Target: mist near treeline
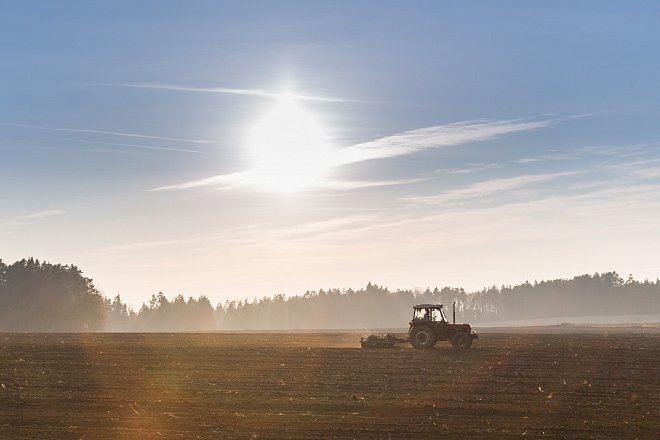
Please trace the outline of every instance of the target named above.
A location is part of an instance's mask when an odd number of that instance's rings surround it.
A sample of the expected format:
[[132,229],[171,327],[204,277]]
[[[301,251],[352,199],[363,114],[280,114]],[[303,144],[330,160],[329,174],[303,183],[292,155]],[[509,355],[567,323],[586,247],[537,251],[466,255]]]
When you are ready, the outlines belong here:
[[360,289],[321,289],[290,297],[279,295],[232,301],[213,305],[207,297],[168,296],[161,292],[154,294],[137,310],[128,307],[119,296],[107,298],[100,294],[93,282],[75,265],[52,264],[29,258],[8,265],[0,260],[0,332],[70,332],[93,331],[122,332],[165,332],[198,331],[375,329],[407,327],[414,303],[445,303],[447,318],[451,320],[451,306],[455,301],[457,320],[474,324],[532,320],[569,320],[573,317],[602,319],[660,314],[660,281],[639,281],[629,277],[624,279],[615,272],[576,276],[571,279],[559,279],[509,286],[492,287],[469,293],[459,287],[442,287],[393,291],[371,283]]

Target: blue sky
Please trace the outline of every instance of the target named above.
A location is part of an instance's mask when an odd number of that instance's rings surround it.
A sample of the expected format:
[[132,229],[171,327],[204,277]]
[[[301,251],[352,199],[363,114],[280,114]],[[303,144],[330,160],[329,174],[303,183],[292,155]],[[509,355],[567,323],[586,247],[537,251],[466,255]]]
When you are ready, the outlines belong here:
[[[454,285],[475,289],[490,285],[614,270],[642,278],[658,278],[660,199],[660,59],[654,55],[659,36],[660,7],[653,2],[202,2],[24,2],[5,3],[0,19],[0,173],[0,257],[9,262],[28,256],[79,265],[109,297],[118,294],[136,305],[161,289],[167,294],[207,295],[216,301],[281,293],[292,295],[324,287],[360,287],[370,281],[396,288]],[[306,139],[296,151],[288,147],[291,136]]]

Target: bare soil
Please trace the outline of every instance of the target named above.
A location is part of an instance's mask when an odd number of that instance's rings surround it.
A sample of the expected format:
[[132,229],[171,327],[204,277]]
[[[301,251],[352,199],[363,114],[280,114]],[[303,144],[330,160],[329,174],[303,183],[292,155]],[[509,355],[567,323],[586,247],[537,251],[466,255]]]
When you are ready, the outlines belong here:
[[156,439],[179,438],[230,439],[297,439],[364,438],[395,439],[448,438],[473,439],[491,438],[660,439],[660,333],[619,333],[609,329],[604,332],[539,334],[485,333],[469,350],[457,351],[444,342],[427,351],[418,351],[404,345],[394,349],[360,349],[359,334],[342,333],[330,334],[281,333],[270,334],[0,334],[0,439],[56,438],[61,439]]

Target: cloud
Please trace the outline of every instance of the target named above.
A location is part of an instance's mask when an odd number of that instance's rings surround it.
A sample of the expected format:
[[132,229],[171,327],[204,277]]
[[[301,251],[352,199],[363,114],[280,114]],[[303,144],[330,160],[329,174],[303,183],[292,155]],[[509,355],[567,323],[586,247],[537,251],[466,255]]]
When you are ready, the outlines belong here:
[[[258,170],[245,170],[245,171],[216,176],[198,180],[154,188],[148,191],[156,192],[161,191],[186,189],[209,186],[216,186],[222,188],[226,188],[256,184],[260,183],[260,179]],[[323,180],[317,185],[320,187],[333,190],[347,190],[399,185],[417,183],[426,180],[425,178],[418,178],[414,179],[407,179],[380,181],[350,181],[328,180]]]
[[403,200],[419,204],[435,204],[473,199],[492,195],[501,192],[509,191],[522,188],[533,184],[550,181],[558,178],[578,174],[575,172],[559,172],[555,173],[526,175],[509,178],[503,178],[493,179],[481,182],[462,188],[446,191],[436,195],[426,196],[407,197]]
[[[652,214],[659,209],[660,185],[625,185],[605,179],[585,192],[575,190],[580,188],[574,185],[559,192],[546,192],[516,200],[504,201],[500,198],[495,205],[462,206],[453,204],[426,211],[413,208],[392,212],[386,209],[345,215],[321,220],[298,222],[282,226],[269,225],[267,219],[259,223],[197,236],[147,242],[129,243],[104,249],[103,251],[126,255],[155,248],[171,248],[174,254],[188,248],[191,254],[199,252],[203,244],[207,244],[209,254],[217,253],[217,248],[232,249],[265,248],[276,245],[287,248],[309,245],[309,249],[318,249],[318,245],[341,246],[349,242],[352,247],[356,242],[379,243],[384,239],[389,245],[395,243],[427,244],[432,242],[450,246],[480,244],[497,241],[515,240],[523,237],[544,239],[566,236],[567,232],[555,224],[558,220],[557,213],[561,213],[561,221],[572,224],[581,231],[588,230],[594,224],[593,219],[600,218],[600,223],[608,222],[608,227],[631,228],[635,225],[657,226],[657,216]],[[559,173],[524,176],[508,179],[494,179],[449,192],[448,200],[462,200],[523,187],[577,173]],[[635,220],[631,225],[620,224],[618,214]],[[621,207],[632,210],[627,213],[621,213]]]
[[610,170],[621,176],[626,176],[631,178],[645,180],[660,178],[660,159],[648,159],[623,162],[610,165],[604,166],[605,169]]
[[0,222],[0,227],[11,227],[24,225],[33,221],[55,216],[62,215],[66,213],[66,211],[57,209],[58,210],[45,210],[32,213],[11,218],[3,222]]
[[422,182],[429,179],[423,178],[418,178],[414,179],[406,179],[382,181],[326,181],[321,184],[324,188],[339,190],[346,190],[377,187],[388,186],[402,185]]
[[468,121],[417,129],[359,144],[339,150],[336,165],[348,164],[370,160],[394,157],[418,152],[423,150],[454,146],[471,142],[484,141],[500,136],[517,132],[528,131],[552,125],[556,121],[550,120],[527,122],[517,120],[506,120],[502,121]]
[[160,249],[170,247],[175,247],[187,245],[196,245],[200,243],[205,243],[218,238],[214,236],[207,234],[203,235],[167,240],[142,241],[109,246],[95,250],[96,253],[100,255],[110,255],[114,254],[125,255],[133,255],[138,252],[150,251],[156,249]]
[[[429,127],[413,130],[336,150],[328,162],[328,169],[344,165],[372,160],[390,158],[410,154],[424,150],[455,146],[471,142],[483,141],[508,134],[532,130],[552,125],[556,121],[550,120],[527,122],[517,120],[506,120],[502,121],[470,121]],[[259,170],[252,169],[176,184],[163,186],[150,190],[156,191],[185,189],[208,186],[239,186],[257,183]],[[381,182],[321,182],[320,186],[333,187],[340,189],[349,189],[388,185],[412,183],[411,179],[385,183]]]
[[536,156],[538,157],[534,157],[522,158],[518,159],[514,162],[521,164],[525,164],[543,161],[543,159],[544,158]]
[[235,95],[278,99],[284,97],[307,101],[330,102],[348,102],[348,100],[338,98],[279,92],[275,92],[262,89],[229,88],[217,87],[203,87],[157,83],[139,83],[135,84],[96,84],[98,85],[112,87],[122,87],[172,91],[190,92],[197,93],[220,94]]
[[574,155],[558,153],[554,154],[540,155],[531,157],[521,158],[514,161],[515,163],[522,164],[526,164],[545,161],[560,161],[573,159]]
[[62,210],[43,210],[45,211],[41,211],[26,215],[20,218],[27,219],[39,219],[54,216],[61,215],[66,213],[66,211]]
[[262,247],[272,243],[292,243],[313,239],[317,239],[332,234],[338,234],[369,229],[382,218],[376,214],[353,214],[324,220],[309,221],[287,225],[270,227],[264,224],[254,224],[188,236],[158,240],[132,242],[108,246],[96,249],[93,254],[103,257],[119,257],[123,259],[127,255],[158,250],[161,255],[169,251],[186,252],[197,254],[206,250],[214,254],[219,247],[232,248]]
[[247,170],[238,172],[215,176],[198,180],[186,182],[179,184],[167,185],[151,189],[148,191],[161,191],[186,189],[209,186],[239,186],[254,183],[257,176],[256,170]]
[[376,214],[354,214],[350,215],[334,218],[291,225],[286,227],[276,228],[269,231],[265,231],[259,241],[268,240],[303,240],[313,238],[317,238],[331,234],[362,230],[369,227],[380,221],[380,215]]
[[[306,241],[313,247],[319,245],[317,239],[326,239],[333,243],[350,243],[350,247],[359,242],[373,244],[386,240],[389,246],[418,247],[439,246],[448,247],[480,245],[491,242],[522,240],[526,239],[547,240],[570,237],[584,238],[585,234],[594,233],[594,228],[616,230],[657,229],[658,223],[656,212],[660,209],[660,185],[632,185],[623,187],[609,181],[604,181],[589,191],[575,194],[572,187],[560,193],[536,194],[532,197],[489,205],[463,207],[458,205],[444,206],[425,213],[415,209],[394,213],[383,211],[367,216],[354,216],[327,221],[327,226],[333,225],[338,227],[324,228],[325,222],[314,225],[299,225],[305,230],[309,229],[314,234],[287,234],[275,236],[287,241],[294,240]],[[620,218],[628,218],[630,222],[622,222]]]
[[624,157],[637,156],[642,154],[649,149],[650,144],[646,143],[635,143],[637,144],[623,145],[594,145],[580,148],[579,151],[580,151],[603,156],[609,156]]
[[459,169],[454,169],[446,170],[447,173],[452,174],[470,174],[476,172],[487,170],[500,168],[504,166],[504,164],[499,162],[492,163],[481,163],[467,164],[467,167]]
[[655,179],[659,177],[660,177],[660,167],[655,167],[657,168],[647,169],[642,169],[631,172],[631,174],[640,179],[645,179],[643,180],[651,179]]

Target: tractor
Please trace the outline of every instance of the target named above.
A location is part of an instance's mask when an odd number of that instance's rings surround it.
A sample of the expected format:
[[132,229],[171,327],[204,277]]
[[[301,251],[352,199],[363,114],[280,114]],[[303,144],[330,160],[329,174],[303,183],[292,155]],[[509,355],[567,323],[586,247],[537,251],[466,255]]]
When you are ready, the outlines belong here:
[[479,337],[471,328],[470,324],[456,324],[455,319],[455,302],[453,305],[453,323],[449,323],[443,311],[443,305],[439,304],[421,304],[413,306],[413,316],[410,322],[409,333],[409,339],[411,344],[418,349],[427,349],[433,347],[437,341],[451,341],[452,346],[457,349],[464,349],[469,348],[472,344],[473,340]]
[[361,347],[366,348],[392,348],[397,343],[405,343],[410,342],[416,349],[428,349],[433,347],[437,341],[450,341],[454,349],[466,349],[471,347],[473,340],[479,338],[469,324],[456,324],[455,301],[453,307],[453,323],[449,323],[445,315],[441,304],[421,304],[413,306],[413,316],[410,325],[407,338],[399,338],[388,333],[382,336],[371,335],[366,338],[361,338]]

